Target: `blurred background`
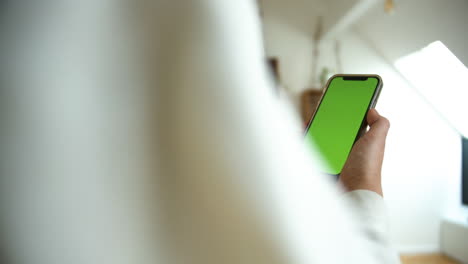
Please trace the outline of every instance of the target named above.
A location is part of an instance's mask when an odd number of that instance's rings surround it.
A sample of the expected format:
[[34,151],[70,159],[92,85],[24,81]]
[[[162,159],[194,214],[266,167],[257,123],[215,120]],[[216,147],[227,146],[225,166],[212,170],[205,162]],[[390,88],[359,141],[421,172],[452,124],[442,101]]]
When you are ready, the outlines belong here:
[[385,85],[376,108],[390,119],[391,124],[383,170],[384,192],[391,218],[392,240],[402,254],[417,255],[441,252],[468,263],[468,205],[462,201],[462,138],[467,135],[468,71],[468,35],[465,30],[468,25],[468,0],[299,0],[288,1],[276,0],[258,0],[260,16],[262,20],[266,52],[270,66],[276,77],[280,95],[291,98],[306,125],[314,110],[326,80],[335,73],[374,73],[382,76]]
[[[147,131],[148,112],[141,66],[130,51],[139,51],[142,43],[132,40],[142,38],[140,27],[126,22],[135,18],[126,13],[130,8],[116,8],[122,1],[3,1],[0,28],[4,37],[0,42],[2,62],[0,100],[2,126],[0,141],[2,158],[1,163],[0,220],[10,224],[0,226],[0,233],[19,236],[12,247],[31,249],[20,263],[83,263],[77,257],[84,252],[92,259],[101,259],[99,249],[113,250],[104,263],[135,263],[145,251],[153,253],[153,245],[147,244],[148,231],[141,227],[154,225],[146,214],[146,194],[153,190],[146,177],[154,167],[146,168],[146,137],[156,137]],[[310,120],[327,78],[336,73],[379,74],[385,83],[376,108],[391,121],[383,168],[384,195],[389,210],[392,241],[407,263],[468,263],[468,68],[468,0],[251,0],[257,3],[268,64],[276,81],[276,93],[291,104],[305,126]],[[185,87],[187,92],[181,101],[175,91],[166,91],[183,111],[199,91]],[[199,115],[210,121],[227,121],[204,107]],[[228,23],[233,28],[252,27],[253,20],[235,21],[235,14]],[[246,109],[240,104],[232,107],[253,118],[262,105]],[[246,11],[232,8],[236,3],[227,1],[216,7],[228,13]],[[206,33],[199,43],[213,42],[213,48],[223,42]],[[219,97],[213,105],[222,108],[226,94],[211,94],[207,88],[204,93]],[[242,58],[233,56],[233,65],[256,68]],[[223,55],[234,48],[249,50],[229,42],[225,49],[213,50]],[[228,130],[242,138],[252,138],[241,125],[238,130]],[[172,31],[174,26],[161,25],[157,30]],[[219,91],[226,92],[239,83],[231,83]],[[262,94],[249,90],[248,100]],[[162,57],[171,63],[172,53]],[[235,144],[225,140],[224,135],[215,140]],[[213,63],[215,56],[207,56],[207,61]],[[160,116],[170,119],[173,115],[164,113]],[[62,259],[76,259],[76,262],[67,262]],[[3,246],[0,242],[0,263]],[[203,127],[194,121],[193,127]]]

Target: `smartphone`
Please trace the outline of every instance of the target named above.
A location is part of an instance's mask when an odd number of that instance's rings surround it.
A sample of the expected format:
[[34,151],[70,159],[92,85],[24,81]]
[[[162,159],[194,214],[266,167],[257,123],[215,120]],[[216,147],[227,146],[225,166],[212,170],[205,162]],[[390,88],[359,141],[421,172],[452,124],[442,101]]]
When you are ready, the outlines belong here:
[[375,106],[383,85],[381,77],[377,75],[343,75],[339,74],[331,77],[326,84],[324,91],[316,110],[307,127],[305,135],[308,143],[316,148],[321,156],[325,164],[325,173],[338,176],[341,172],[351,150],[354,144],[359,137],[360,133],[367,128],[366,118],[368,110]]

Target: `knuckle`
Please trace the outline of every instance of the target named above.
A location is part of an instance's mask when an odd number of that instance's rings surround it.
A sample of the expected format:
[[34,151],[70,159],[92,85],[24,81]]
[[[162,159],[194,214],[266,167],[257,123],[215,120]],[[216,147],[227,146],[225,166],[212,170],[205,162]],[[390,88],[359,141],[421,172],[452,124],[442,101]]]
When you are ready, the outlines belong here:
[[390,122],[387,118],[383,117],[382,118],[382,123],[386,128],[390,128]]

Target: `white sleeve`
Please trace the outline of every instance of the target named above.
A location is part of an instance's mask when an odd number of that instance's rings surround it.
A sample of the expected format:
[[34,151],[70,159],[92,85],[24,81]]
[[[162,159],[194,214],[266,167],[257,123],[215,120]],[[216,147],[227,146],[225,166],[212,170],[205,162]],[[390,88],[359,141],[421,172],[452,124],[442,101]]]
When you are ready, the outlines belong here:
[[373,191],[365,190],[355,190],[344,194],[345,201],[354,214],[360,228],[365,236],[367,237],[369,242],[374,245],[376,253],[381,254],[383,258],[388,261],[384,263],[399,263],[399,259],[396,252],[390,242],[389,233],[388,212],[383,197]]

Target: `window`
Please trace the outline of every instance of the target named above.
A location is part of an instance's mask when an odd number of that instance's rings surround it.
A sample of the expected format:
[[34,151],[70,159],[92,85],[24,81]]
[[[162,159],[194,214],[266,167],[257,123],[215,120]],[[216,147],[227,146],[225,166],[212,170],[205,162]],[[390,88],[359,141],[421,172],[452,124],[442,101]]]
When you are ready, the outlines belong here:
[[442,116],[459,132],[466,137],[468,137],[468,68],[440,41],[436,41],[421,50],[398,59],[395,63],[396,67],[401,73]]

